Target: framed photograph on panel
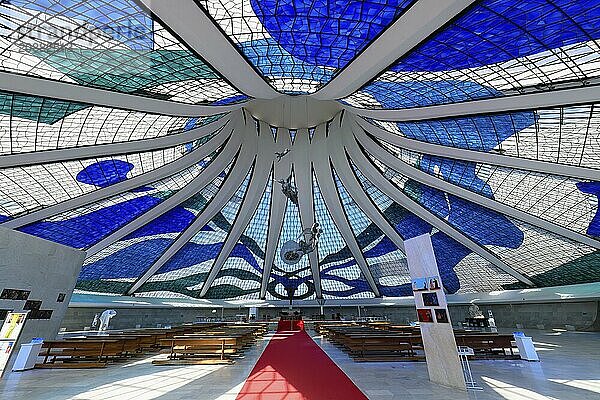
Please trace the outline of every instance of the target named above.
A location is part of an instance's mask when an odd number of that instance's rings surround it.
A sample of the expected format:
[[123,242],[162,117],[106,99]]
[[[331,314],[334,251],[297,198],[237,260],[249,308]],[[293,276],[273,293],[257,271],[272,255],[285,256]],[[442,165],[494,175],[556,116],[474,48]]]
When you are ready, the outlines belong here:
[[440,280],[439,277],[429,277],[428,280],[428,289],[431,290],[437,290],[441,288],[440,284]]
[[428,282],[427,278],[417,278],[412,281],[412,287],[413,291],[419,291],[428,290]]
[[429,309],[417,309],[418,317],[419,322],[434,322],[433,320],[432,311]]
[[437,323],[449,323],[449,321],[446,309],[434,309],[435,317]]
[[433,292],[434,293],[422,293],[423,301],[424,306],[439,306],[439,303],[437,293]]

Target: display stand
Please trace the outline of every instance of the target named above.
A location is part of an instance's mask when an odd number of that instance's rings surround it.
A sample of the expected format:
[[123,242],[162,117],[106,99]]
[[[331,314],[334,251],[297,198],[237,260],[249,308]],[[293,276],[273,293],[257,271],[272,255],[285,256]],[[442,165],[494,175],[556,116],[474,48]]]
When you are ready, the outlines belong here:
[[36,363],[39,354],[41,350],[43,345],[43,341],[39,340],[37,341],[33,341],[29,343],[22,344],[18,354],[12,368],[13,371],[23,371],[33,369]]
[[513,335],[518,348],[521,359],[529,361],[540,361],[538,356],[534,345],[532,339],[532,337],[526,336],[521,332],[514,332]]
[[468,359],[468,356],[473,356],[475,351],[471,348],[466,346],[457,346],[458,354],[460,359],[464,377],[465,382],[467,390],[475,390],[479,391],[484,389],[482,387],[478,386],[472,375]]
[[427,364],[430,381],[461,390],[466,390],[465,380],[462,371],[461,362],[458,355],[456,342],[447,307],[447,303],[429,234],[425,234],[404,241],[408,265],[412,281],[415,302]]
[[28,312],[14,313],[16,312],[9,312],[0,331],[0,376],[2,376],[16,344],[18,340],[27,317]]

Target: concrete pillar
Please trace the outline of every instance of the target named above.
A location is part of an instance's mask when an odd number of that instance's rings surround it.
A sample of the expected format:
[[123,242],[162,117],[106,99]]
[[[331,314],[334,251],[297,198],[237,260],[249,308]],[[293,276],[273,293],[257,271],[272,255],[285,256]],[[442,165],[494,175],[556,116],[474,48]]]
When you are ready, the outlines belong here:
[[414,295],[427,364],[430,381],[439,384],[466,391],[466,388],[450,318],[447,308],[447,303],[429,234],[424,234],[404,241],[409,270],[413,284]]

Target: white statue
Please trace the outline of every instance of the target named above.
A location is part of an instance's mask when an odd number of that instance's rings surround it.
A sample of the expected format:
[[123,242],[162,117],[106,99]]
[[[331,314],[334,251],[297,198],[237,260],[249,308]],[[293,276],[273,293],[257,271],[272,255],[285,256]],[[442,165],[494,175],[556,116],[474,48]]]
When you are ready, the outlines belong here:
[[118,313],[114,310],[110,309],[102,312],[100,316],[100,324],[99,331],[106,331],[108,328],[110,319],[114,317]]

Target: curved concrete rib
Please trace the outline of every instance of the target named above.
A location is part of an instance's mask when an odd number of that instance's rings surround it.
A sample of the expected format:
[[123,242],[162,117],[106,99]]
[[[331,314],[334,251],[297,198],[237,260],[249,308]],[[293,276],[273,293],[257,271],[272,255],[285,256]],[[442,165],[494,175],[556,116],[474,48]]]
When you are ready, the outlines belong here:
[[271,87],[258,73],[241,54],[215,23],[195,1],[191,0],[139,0],[149,11],[166,25],[170,27],[187,45],[203,58],[217,71],[242,92],[252,97],[269,99],[281,95]]
[[251,179],[242,203],[235,220],[231,228],[215,262],[212,266],[207,277],[202,286],[199,296],[201,297],[205,296],[227,260],[231,252],[248,225],[260,203],[265,191],[272,168],[273,160],[263,156],[256,161]]
[[0,90],[29,95],[115,108],[163,115],[183,117],[198,117],[215,115],[240,109],[244,103],[219,106],[188,104],[118,92],[104,89],[92,88],[70,83],[4,72],[0,72]]
[[447,146],[429,143],[409,138],[392,133],[359,117],[356,121],[360,127],[370,134],[378,139],[405,149],[417,152],[436,156],[483,163],[505,167],[552,174],[581,179],[600,180],[600,169],[594,169],[583,167],[509,156],[479,151],[456,148]]
[[399,59],[469,6],[475,0],[419,0],[412,5],[389,27],[334,78],[312,96],[319,99],[337,99],[345,97],[360,89],[364,85]]
[[344,119],[342,126],[344,141],[344,151],[337,150],[330,153],[331,160],[338,176],[347,190],[349,194],[369,219],[378,226],[381,231],[404,253],[404,241],[392,225],[387,220],[366,193],[356,177],[350,165],[346,155],[345,147],[345,143],[349,138],[353,141],[351,125],[348,123],[349,119]]
[[376,143],[366,135],[362,129],[356,129],[355,134],[357,139],[366,150],[383,163],[405,176],[423,184],[462,198],[484,207],[553,233],[598,249],[600,249],[600,241],[558,225],[554,223],[528,213],[519,210],[492,199],[473,192],[433,176],[425,172],[411,166],[394,156]]
[[114,184],[42,209],[8,221],[1,225],[8,228],[17,228],[85,205],[99,201],[162,179],[175,174],[202,160],[222,146],[229,136],[228,134],[222,134],[214,137],[197,149],[172,162],[153,170]]
[[107,247],[169,211],[202,190],[230,165],[240,148],[240,139],[234,135],[226,144],[222,150],[201,173],[184,187],[171,196],[148,211],[121,228],[111,234],[87,250],[87,256],[89,257]]
[[197,128],[192,129],[188,131],[156,138],[144,139],[133,141],[103,144],[61,149],[4,155],[0,155],[0,168],[13,167],[82,159],[114,155],[121,155],[155,150],[179,145],[192,142],[215,132],[222,128],[229,123],[229,117],[223,117],[218,120]]
[[593,103],[600,99],[600,85],[595,86],[571,88],[545,92],[512,95],[488,99],[468,101],[458,103],[403,109],[366,109],[345,105],[345,109],[357,115],[382,121],[405,122],[456,117],[461,116],[488,114],[527,110]]
[[530,286],[534,286],[533,282],[528,278],[514,269],[487,250],[479,245],[462,233],[445,222],[411,199],[385,178],[367,158],[358,147],[358,143],[349,141],[347,147],[350,157],[362,174],[374,184],[385,194],[397,203],[426,222],[455,240],[516,279]]
[[[266,246],[265,259],[265,263],[263,267],[263,275],[261,285],[260,296],[261,300],[265,298],[274,261],[286,212],[287,198],[278,186],[277,180],[285,180],[292,173],[291,156],[289,155],[274,163],[273,174],[273,188],[271,194],[271,201],[269,223]],[[281,133],[277,134],[274,151],[279,152],[292,148],[290,137],[285,130],[285,134]],[[259,128],[261,135],[265,132],[270,132],[270,126],[264,122],[259,122]]]
[[[321,126],[315,129],[312,146],[314,146],[313,159],[313,165],[318,185],[325,204],[337,228],[356,261],[357,264],[375,297],[382,297],[369,268],[363,253],[357,242],[336,190],[336,184],[333,180],[329,157],[332,151],[339,150],[341,144],[339,140],[333,140],[341,138],[341,133],[334,123],[339,121],[339,115],[330,126],[331,137],[333,144],[326,140],[325,135],[325,127]],[[337,134],[334,130],[338,130]]]
[[197,234],[222,208],[231,198],[242,184],[253,164],[253,153],[244,150],[243,144],[238,159],[234,165],[228,176],[220,189],[203,210],[196,218],[192,224],[187,227],[167,249],[132,286],[127,292],[127,295],[132,295],[136,291]]
[[[312,177],[311,150],[312,150],[307,129],[299,129],[296,134],[291,155],[293,160],[295,181],[298,189],[298,198],[300,217],[303,229],[311,227],[315,221],[313,184]],[[316,296],[319,299],[323,297],[320,276],[318,249],[308,254],[309,263],[312,273]]]

